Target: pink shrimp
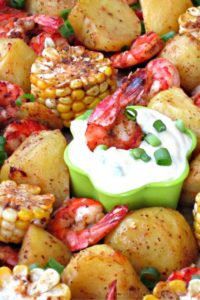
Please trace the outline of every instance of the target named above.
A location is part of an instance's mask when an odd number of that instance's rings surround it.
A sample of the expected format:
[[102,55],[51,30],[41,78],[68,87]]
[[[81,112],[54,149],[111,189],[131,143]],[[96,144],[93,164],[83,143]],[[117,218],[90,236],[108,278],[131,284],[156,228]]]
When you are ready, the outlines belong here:
[[18,264],[18,251],[14,249],[9,246],[0,245],[0,265],[5,266],[5,265],[9,267],[13,267]]
[[130,49],[131,50],[123,51],[125,52],[115,54],[111,57],[112,65],[117,68],[125,68],[133,66],[139,64],[148,60],[160,52],[160,50],[164,47],[164,43],[157,33],[151,32],[150,32],[138,37],[133,43]]
[[103,216],[103,206],[99,202],[92,199],[86,198],[74,198],[69,201],[55,213],[49,224],[48,229],[54,235],[65,243],[71,251],[77,251],[85,248],[98,242],[114,229],[126,215],[128,211],[128,209],[126,205],[117,206],[110,212]]
[[38,132],[43,130],[47,130],[47,127],[46,127],[38,122],[30,119],[26,119],[24,120],[20,120],[14,121],[5,128],[3,136],[6,138],[6,143],[5,147],[7,154],[12,154],[17,148],[24,140],[24,139],[30,135],[34,132]]
[[194,104],[200,108],[200,85],[198,85],[192,92],[192,98],[194,102]]
[[106,299],[104,300],[117,300],[117,294],[116,287],[117,281],[115,280],[109,285],[109,289],[108,292],[106,296]]

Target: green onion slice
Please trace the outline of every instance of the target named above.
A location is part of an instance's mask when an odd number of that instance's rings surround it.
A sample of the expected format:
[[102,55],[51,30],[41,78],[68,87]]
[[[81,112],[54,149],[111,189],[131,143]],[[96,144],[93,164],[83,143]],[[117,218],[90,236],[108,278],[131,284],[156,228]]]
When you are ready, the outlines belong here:
[[191,280],[195,280],[196,279],[200,280],[200,275],[193,275]]
[[0,146],[4,146],[6,144],[6,140],[4,136],[0,135]]
[[151,133],[148,133],[144,138],[145,141],[149,144],[154,147],[157,147],[161,145],[161,142],[159,138],[155,135]]
[[22,105],[22,101],[20,97],[18,98],[17,98],[15,102],[16,106],[20,107]]
[[24,93],[21,97],[25,99],[27,99],[31,102],[35,102],[35,96],[33,94],[27,93],[25,95]]
[[62,9],[64,10],[60,11],[60,18],[61,16],[64,20],[68,20],[67,19],[71,11],[71,9]]
[[172,160],[169,152],[167,148],[160,148],[154,152],[154,156],[157,164],[163,166],[168,166],[172,164]]
[[167,129],[165,124],[164,124],[162,120],[159,119],[157,120],[153,123],[153,127],[155,128],[157,132],[162,132],[167,130],[165,129]]
[[128,119],[134,121],[136,121],[137,113],[137,111],[131,106],[127,106],[125,110],[125,114]]
[[130,154],[132,155],[135,160],[136,158],[136,160],[141,158],[141,155],[145,153],[145,150],[142,148],[135,148],[130,150]]
[[141,160],[145,162],[149,162],[151,159],[151,158],[147,153],[143,153],[140,158]]
[[108,148],[106,145],[102,144],[100,145],[98,145],[95,149],[95,151],[102,150],[107,150]]
[[159,271],[155,268],[151,267],[147,267],[147,268],[142,269],[140,275],[140,279],[147,288],[152,289],[154,288],[156,284],[160,279],[161,275]]
[[29,268],[30,271],[36,268],[40,268],[42,267],[38,264],[40,263],[34,263],[30,265]]
[[200,6],[200,0],[192,0],[194,6]]
[[136,3],[131,5],[130,7],[134,10],[141,10],[141,6],[139,2]]
[[25,4],[25,0],[11,0],[10,3],[10,5],[14,8],[20,9],[24,8]]
[[146,32],[144,21],[142,21],[140,22],[141,26],[141,35],[145,34]]
[[176,121],[176,127],[180,132],[185,133],[186,132],[186,128],[183,121],[179,119],[179,120]]
[[55,258],[50,258],[52,259],[49,259],[46,266],[44,267],[47,268],[51,268],[55,270],[60,274],[62,273],[65,267],[54,259]]
[[161,38],[164,42],[166,42],[170,39],[175,36],[176,33],[173,31],[171,31],[167,33],[162,35]]
[[72,26],[68,20],[66,20],[63,25],[59,28],[59,31],[60,33],[63,37],[68,38],[73,35],[74,35],[74,31]]

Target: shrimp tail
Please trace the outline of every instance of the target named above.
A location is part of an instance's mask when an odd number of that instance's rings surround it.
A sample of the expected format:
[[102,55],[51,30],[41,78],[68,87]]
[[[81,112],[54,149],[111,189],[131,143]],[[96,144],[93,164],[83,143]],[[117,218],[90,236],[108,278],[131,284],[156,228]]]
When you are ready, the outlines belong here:
[[112,281],[108,288],[108,292],[106,296],[106,299],[104,300],[117,300],[117,287],[116,289],[117,280],[113,280],[115,281]]

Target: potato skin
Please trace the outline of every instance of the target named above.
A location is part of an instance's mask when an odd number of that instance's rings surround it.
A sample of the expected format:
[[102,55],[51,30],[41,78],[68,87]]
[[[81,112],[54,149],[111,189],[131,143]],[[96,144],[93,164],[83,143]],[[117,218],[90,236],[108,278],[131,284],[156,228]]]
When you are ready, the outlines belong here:
[[148,105],[149,108],[156,110],[171,118],[173,120],[182,119],[185,125],[189,128],[193,130],[197,137],[197,147],[195,151],[197,154],[200,150],[200,108],[193,104],[192,99],[185,94],[182,89],[178,88],[174,88],[167,90],[159,93],[151,99]]
[[62,10],[71,8],[74,6],[77,1],[78,0],[53,0],[46,2],[48,1],[42,0],[26,0],[25,7],[26,11],[27,11],[32,14],[36,14],[55,15],[59,15]]
[[69,285],[72,295],[72,299],[91,300],[103,300],[105,299],[109,284],[114,280],[117,279],[117,299],[120,300],[142,299],[144,295],[148,293],[148,291],[144,285],[140,281],[136,273],[127,258],[107,245],[95,245],[80,252],[73,257],[65,269],[62,277],[63,281]]
[[1,180],[11,179],[19,183],[26,183],[39,185],[44,193],[53,193],[56,198],[55,207],[60,206],[64,200],[69,198],[69,173],[63,157],[66,144],[65,138],[59,130],[55,130],[53,131],[42,131],[36,134],[33,134],[26,139],[24,141],[11,156],[7,159],[2,167],[0,175]]
[[19,254],[19,264],[30,265],[34,263],[38,263],[43,268],[51,257],[57,260],[57,261],[65,266],[69,261],[71,256],[70,252],[64,243],[59,240],[48,232],[41,228],[35,225],[30,225],[23,240],[22,246],[21,246]]
[[169,31],[173,31],[177,32],[178,30],[178,18],[181,14],[185,12],[187,8],[193,6],[192,2],[189,0],[150,0],[152,1],[146,0],[140,0],[140,1],[142,8],[144,19],[144,20],[146,31],[153,31],[159,34],[163,34],[169,32]]
[[79,0],[75,6],[72,10],[69,16],[69,20],[75,32],[76,37],[88,48],[93,50],[106,51],[120,51],[123,46],[129,46],[136,37],[140,35],[141,29],[140,22],[135,13],[124,0]]
[[19,85],[25,92],[30,92],[30,74],[31,66],[35,60],[36,56],[35,52],[21,39],[0,39],[0,80],[6,80]]
[[181,85],[186,92],[190,92],[199,84],[200,72],[200,41],[190,35],[184,34],[182,35],[177,35],[168,42],[160,54],[160,56],[167,59],[174,64],[177,68],[179,72],[181,80]]
[[145,267],[154,267],[160,271],[163,279],[167,277],[173,271],[188,266],[197,259],[198,251],[196,242],[192,232],[188,224],[180,213],[172,209],[166,208],[152,207],[154,208],[144,208],[130,213],[119,225],[115,230],[106,237],[105,243],[124,254],[129,260],[138,273]]

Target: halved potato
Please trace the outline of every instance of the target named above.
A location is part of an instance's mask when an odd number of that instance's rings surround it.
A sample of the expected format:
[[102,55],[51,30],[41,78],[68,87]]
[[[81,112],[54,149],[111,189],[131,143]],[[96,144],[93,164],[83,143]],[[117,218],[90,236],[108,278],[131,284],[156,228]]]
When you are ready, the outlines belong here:
[[80,252],[72,258],[63,273],[62,279],[70,288],[72,295],[72,299],[91,300],[105,300],[109,285],[115,280],[117,280],[117,300],[121,300],[142,299],[143,297],[148,291],[144,285],[140,282],[139,278],[127,258],[107,245],[95,245]]
[[125,45],[129,46],[134,39],[140,34],[141,28],[139,20],[134,12],[124,0],[79,0],[78,2],[72,10],[69,16],[69,20],[71,24],[74,29],[76,36],[86,47],[93,50],[108,51],[119,51]]
[[78,1],[76,0],[54,0],[48,1],[48,3],[44,0],[26,0],[25,7],[25,8],[29,13],[34,14],[38,14],[55,15],[59,15],[62,10],[72,8],[75,4]]
[[0,39],[0,80],[6,80],[19,85],[25,92],[30,92],[30,73],[31,67],[33,63],[36,58],[36,53],[21,39],[9,39]]
[[162,34],[166,33],[170,31],[178,31],[178,18],[181,14],[185,12],[187,8],[193,6],[191,0],[140,0],[140,1],[142,8],[144,18],[144,22],[146,31],[153,31],[159,33],[157,34]]

